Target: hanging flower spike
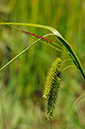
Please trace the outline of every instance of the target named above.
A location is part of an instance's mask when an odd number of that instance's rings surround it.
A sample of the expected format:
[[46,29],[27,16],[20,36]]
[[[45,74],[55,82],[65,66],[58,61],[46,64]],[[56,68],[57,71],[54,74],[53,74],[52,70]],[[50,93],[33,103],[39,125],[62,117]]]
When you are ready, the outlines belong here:
[[47,99],[47,118],[48,118],[52,119],[53,115],[53,111],[55,107],[56,101],[58,94],[60,83],[61,77],[61,73],[60,68],[62,61],[60,58],[57,58],[53,63],[49,71],[49,73],[45,84],[46,86],[43,94],[43,98]]

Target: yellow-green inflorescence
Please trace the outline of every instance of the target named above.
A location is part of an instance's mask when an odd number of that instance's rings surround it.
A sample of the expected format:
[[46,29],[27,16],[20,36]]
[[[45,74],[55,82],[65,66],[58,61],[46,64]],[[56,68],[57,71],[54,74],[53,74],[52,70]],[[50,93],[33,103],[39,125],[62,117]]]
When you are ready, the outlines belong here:
[[61,72],[60,68],[62,61],[60,58],[57,58],[52,64],[51,69],[50,67],[49,73],[47,77],[47,79],[45,85],[45,89],[43,95],[43,99],[44,97],[47,101],[47,117],[48,119],[52,119],[53,115],[53,111],[55,107],[56,101],[58,94],[60,84],[61,78]]

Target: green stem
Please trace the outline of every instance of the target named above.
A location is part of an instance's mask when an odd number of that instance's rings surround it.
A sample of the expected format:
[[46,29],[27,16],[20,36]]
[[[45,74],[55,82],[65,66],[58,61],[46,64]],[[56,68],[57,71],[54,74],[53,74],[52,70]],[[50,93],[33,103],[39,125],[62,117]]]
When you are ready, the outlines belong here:
[[85,73],[81,63],[76,54],[68,42],[62,37],[62,38],[58,36],[56,37],[58,38],[61,43],[62,41],[62,43],[67,49],[70,53],[70,57],[71,56],[73,61],[76,66],[81,72],[85,80]]
[[3,66],[0,70],[1,71],[5,68],[15,60],[24,53],[31,47],[36,44],[38,40],[36,41],[25,49],[16,56]]
[[[0,70],[1,71],[5,68],[15,60],[24,53],[31,47],[37,43],[39,40],[42,44],[43,43],[40,38],[37,40],[25,49],[17,55],[7,63],[3,66]],[[51,45],[47,43],[44,43],[47,45],[59,51],[63,51],[59,49],[58,48]],[[47,34],[42,37],[45,37],[50,35],[52,34]]]
[[85,96],[85,93],[83,94],[77,98],[77,99],[74,103],[72,107],[70,112],[68,121],[67,126],[67,128],[65,129],[68,129],[70,118],[74,107],[77,102],[84,96]]

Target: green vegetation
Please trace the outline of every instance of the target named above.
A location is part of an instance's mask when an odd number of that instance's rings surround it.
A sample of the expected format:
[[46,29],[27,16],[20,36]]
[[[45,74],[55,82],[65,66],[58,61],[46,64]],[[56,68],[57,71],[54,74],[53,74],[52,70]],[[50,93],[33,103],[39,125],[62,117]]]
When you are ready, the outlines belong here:
[[[84,15],[85,11],[84,8],[85,2],[82,0],[78,0],[72,1],[74,0],[66,1],[62,0],[62,2],[60,1],[42,0],[44,1],[36,0],[30,1],[23,0],[13,1],[9,0],[4,2],[0,1],[0,8],[1,6],[0,15],[0,20],[7,22],[11,22],[36,23],[49,26],[56,28],[71,45],[74,51],[65,45],[65,40],[61,39],[57,37],[64,45],[69,51],[72,55],[71,56],[74,63],[81,72],[77,71],[75,67],[63,71],[61,86],[59,93],[57,104],[55,108],[53,121],[51,122],[53,129],[65,129],[68,121],[70,111],[72,106],[75,101],[81,94],[85,92],[84,84],[85,82],[83,78],[85,78],[84,71],[75,53],[76,53],[84,66],[85,62],[85,55],[84,57],[85,50],[85,46],[84,41],[85,43],[84,32],[84,20],[85,22]],[[62,57],[63,60],[67,59],[67,61],[64,61],[64,68],[68,66],[71,62],[69,56],[59,51],[57,51],[51,47],[46,42],[46,45],[40,42],[35,45],[16,60],[11,64],[0,72],[0,93],[1,103],[0,109],[4,109],[0,111],[0,124],[2,129],[4,124],[4,129],[8,128],[11,129],[33,129],[33,128],[37,129],[50,128],[50,122],[46,120],[45,115],[45,104],[42,98],[43,93],[42,92],[44,88],[44,83],[47,71],[52,61],[57,57]],[[30,45],[35,41],[28,35],[27,36],[12,28],[10,28],[6,25],[4,26],[0,25],[0,68],[3,66],[14,57],[19,53]],[[82,98],[76,105],[74,108],[69,125],[69,128],[82,129],[85,127],[84,116],[85,110],[84,106],[84,102],[85,98]],[[48,33],[48,30],[43,29],[39,28],[24,26],[16,26],[16,27],[29,32],[37,34],[42,36]],[[56,42],[60,45],[62,44],[57,41],[56,36],[50,35],[47,38],[54,42]]]

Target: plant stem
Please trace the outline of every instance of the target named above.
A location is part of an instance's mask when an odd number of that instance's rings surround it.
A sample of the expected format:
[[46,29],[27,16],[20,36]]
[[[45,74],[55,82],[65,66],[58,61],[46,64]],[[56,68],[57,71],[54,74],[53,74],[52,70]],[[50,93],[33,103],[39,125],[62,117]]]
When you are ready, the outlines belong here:
[[52,118],[51,120],[51,124],[50,125],[51,129],[52,129]]
[[83,94],[77,98],[77,99],[74,103],[72,107],[70,112],[68,121],[67,126],[67,128],[65,129],[68,129],[70,119],[73,109],[75,105],[81,98],[85,96],[85,93]]
[[25,49],[17,55],[7,63],[3,66],[0,70],[1,71],[5,68],[15,60],[24,53],[31,47],[36,44],[38,40],[36,41]]

